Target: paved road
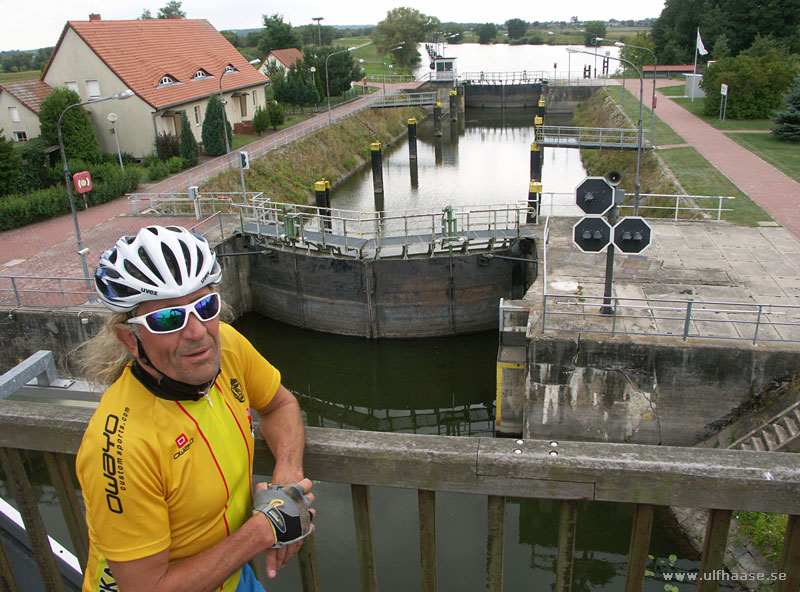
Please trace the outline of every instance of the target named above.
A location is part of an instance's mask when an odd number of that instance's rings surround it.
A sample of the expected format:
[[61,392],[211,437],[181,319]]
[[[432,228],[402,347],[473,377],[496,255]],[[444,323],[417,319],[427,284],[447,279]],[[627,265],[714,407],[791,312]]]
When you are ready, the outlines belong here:
[[[62,277],[83,277],[80,259],[76,254],[75,227],[71,213],[10,231],[0,232],[0,274],[7,275]],[[139,228],[151,223],[188,225],[187,217],[175,218],[132,217],[127,197],[123,196],[108,203],[77,212],[78,223],[85,246],[90,247],[89,266],[91,270],[101,251],[111,246],[116,239],[126,234],[135,234]],[[227,155],[208,161],[192,169],[148,187],[146,191],[154,193],[186,191],[187,187],[204,181],[207,176],[213,176],[229,168]],[[247,147],[255,157],[328,125],[329,113],[323,112],[310,119],[253,143]],[[334,122],[355,112],[381,97],[381,93],[377,92],[333,108],[330,117]],[[401,84],[386,84],[387,93],[397,92],[402,88],[413,88],[419,84],[413,82]],[[9,283],[0,281],[0,291],[8,287]]]
[[[800,184],[796,181],[738,144],[721,131],[714,128],[692,114],[658,91],[658,86],[670,85],[672,81],[658,81],[656,114],[737,186],[763,208],[778,222],[796,237],[800,239],[800,208],[797,203],[800,198]],[[645,88],[645,106],[650,108],[652,93],[652,83],[647,80]]]

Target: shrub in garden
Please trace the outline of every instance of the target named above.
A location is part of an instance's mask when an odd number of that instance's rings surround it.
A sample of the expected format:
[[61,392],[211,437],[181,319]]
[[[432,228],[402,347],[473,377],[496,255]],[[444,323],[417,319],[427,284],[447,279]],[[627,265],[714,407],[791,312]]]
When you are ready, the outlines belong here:
[[167,161],[171,158],[180,155],[180,145],[178,137],[172,133],[162,132],[157,135],[155,143],[156,149],[156,153],[159,159],[163,161]]
[[181,112],[180,156],[185,160],[188,167],[195,166],[199,160],[199,147],[193,133],[187,116],[185,110]]
[[800,142],[800,77],[795,80],[784,99],[784,103],[785,109],[775,114],[773,120],[777,125],[771,132],[785,141]]

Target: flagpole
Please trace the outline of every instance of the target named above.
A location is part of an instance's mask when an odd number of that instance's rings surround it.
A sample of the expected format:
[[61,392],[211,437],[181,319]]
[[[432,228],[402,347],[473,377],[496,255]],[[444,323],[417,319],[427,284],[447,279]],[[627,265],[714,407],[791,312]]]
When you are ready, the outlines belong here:
[[[696,38],[695,51],[694,64],[692,80],[691,89],[691,102],[694,102],[696,79],[696,72],[698,56],[699,50],[697,40]],[[697,32],[697,36],[699,39],[699,26]]]

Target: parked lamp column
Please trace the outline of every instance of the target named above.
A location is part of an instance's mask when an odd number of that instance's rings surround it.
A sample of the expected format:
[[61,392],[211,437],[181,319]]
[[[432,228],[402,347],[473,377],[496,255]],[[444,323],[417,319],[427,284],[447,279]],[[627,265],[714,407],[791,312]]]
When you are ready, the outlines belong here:
[[239,72],[236,68],[248,65],[254,65],[260,62],[257,58],[246,63],[238,65],[239,66],[226,67],[220,75],[219,80],[219,97],[222,108],[223,116],[223,128],[226,150],[226,154],[228,154],[228,162],[230,167],[230,143],[227,132],[227,121],[225,103],[222,90],[222,82],[225,75],[230,73]]
[[[384,58],[383,63],[383,94],[385,99],[386,93],[386,62]],[[383,53],[390,53],[394,51],[400,50],[404,46],[405,42],[401,41],[394,47],[390,49],[386,49]]]
[[100,102],[108,100],[123,100],[134,96],[133,91],[126,89],[113,95],[70,105],[65,108],[60,115],[57,121],[57,134],[62,161],[63,170],[75,229],[78,252],[80,256],[85,280],[90,294],[89,298],[90,302],[94,300],[89,272],[86,257],[88,251],[83,244],[78,223],[74,200],[65,151],[61,128],[62,121],[65,115],[70,109],[81,106]]
[[[607,56],[611,59],[627,64],[639,75],[640,81],[640,103],[638,127],[637,156],[635,184],[635,197],[633,215],[638,216],[639,203],[640,197],[640,178],[641,156],[643,139],[642,135],[643,105],[641,98],[643,95],[643,75],[641,70],[631,62],[622,58],[611,56]],[[584,53],[592,56],[592,52],[574,48],[567,47],[567,52],[572,53]]]
[[635,46],[618,41],[614,43],[619,48],[626,47],[647,51],[653,56],[653,61],[654,65],[651,105],[650,140],[652,144],[654,140],[654,111],[656,102],[655,98],[657,71],[657,58],[654,51],[645,47]]
[[328,113],[328,123],[331,124],[332,122],[331,108],[329,84],[329,79],[328,60],[334,55],[356,50],[371,44],[371,41],[356,47],[353,47],[331,53],[326,57],[325,64],[326,89]]
[[121,151],[116,128],[116,124],[118,117],[114,112],[107,114],[107,119],[112,125],[112,132],[115,138],[118,156],[120,167],[122,172],[124,172],[124,167],[123,162],[121,156]]

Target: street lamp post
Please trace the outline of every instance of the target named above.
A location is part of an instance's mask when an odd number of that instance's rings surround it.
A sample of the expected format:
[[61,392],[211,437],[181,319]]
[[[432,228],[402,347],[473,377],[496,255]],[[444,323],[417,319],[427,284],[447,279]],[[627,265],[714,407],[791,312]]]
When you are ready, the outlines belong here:
[[323,18],[325,17],[312,17],[311,20],[316,21],[318,26],[318,44],[320,48],[322,46],[321,39],[321,28],[320,21],[325,19]]
[[228,156],[228,163],[230,167],[230,143],[227,132],[227,123],[225,103],[224,99],[223,99],[222,84],[223,79],[226,74],[239,71],[236,68],[248,65],[254,65],[261,60],[255,59],[243,64],[237,66],[227,67],[222,72],[219,79],[219,97],[223,112],[223,129],[226,149],[226,153]]
[[[383,63],[383,94],[385,99],[386,93],[386,63],[384,58]],[[393,52],[401,49],[405,43],[403,40],[394,47],[390,49],[385,49],[383,54]]]
[[[642,129],[643,111],[643,102],[641,98],[643,95],[643,76],[641,70],[631,62],[620,57],[608,56],[611,58],[629,65],[639,75],[640,81],[640,104],[638,126],[637,157],[635,183],[634,216],[638,216],[639,203],[640,197],[640,174],[641,158],[643,135]],[[584,53],[592,56],[592,52],[569,47],[566,50],[571,53]]]
[[595,35],[593,38],[593,45],[595,48],[594,57],[595,55],[594,66],[594,78],[597,78],[597,72],[596,63],[597,53],[598,41],[604,41],[604,38]]
[[[312,75],[312,85],[316,91],[315,78],[316,66],[311,66],[310,69],[310,71]],[[316,104],[315,102],[315,106],[316,108]]]
[[[656,85],[657,67],[657,58],[655,52],[649,48],[631,45],[620,41],[616,41],[615,45],[620,48],[625,47],[629,47],[635,49],[644,50],[650,52],[653,57],[654,65],[652,90],[651,107],[650,139],[651,143],[654,141],[654,120],[655,98]],[[640,101],[642,98],[640,95]]]
[[328,60],[334,55],[356,50],[371,44],[371,41],[364,44],[355,47],[351,47],[346,49],[331,53],[326,57],[325,64],[326,90],[327,99],[328,115],[328,120],[330,125],[332,119],[330,98],[329,83]]
[[118,156],[120,167],[122,172],[124,172],[124,167],[121,155],[120,145],[116,128],[116,124],[118,117],[114,112],[107,114],[107,119],[112,125],[112,132],[115,138]]
[[73,104],[66,107],[60,115],[57,121],[57,134],[62,161],[62,165],[75,229],[78,250],[81,260],[84,276],[90,296],[90,302],[94,300],[91,289],[91,280],[86,259],[86,255],[88,251],[84,246],[80,232],[69,173],[61,129],[61,125],[65,114],[71,109],[77,107],[109,100],[123,100],[134,96],[133,91],[128,89],[106,97]]

